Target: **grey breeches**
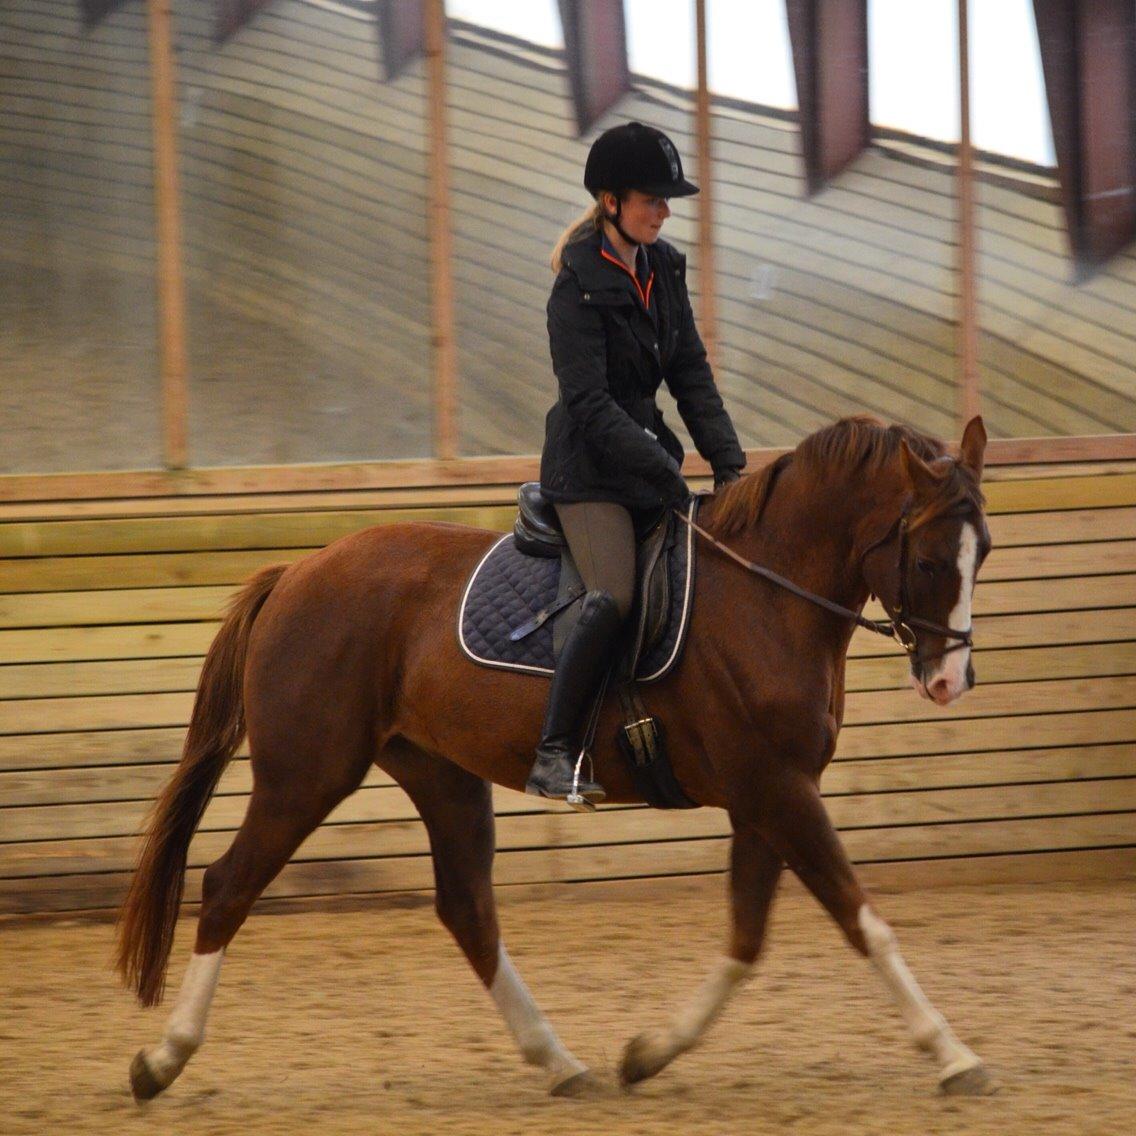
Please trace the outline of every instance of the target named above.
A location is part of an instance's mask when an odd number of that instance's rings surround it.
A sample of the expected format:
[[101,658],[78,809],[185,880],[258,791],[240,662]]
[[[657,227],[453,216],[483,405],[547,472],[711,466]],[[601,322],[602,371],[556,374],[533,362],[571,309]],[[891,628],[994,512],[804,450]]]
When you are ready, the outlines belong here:
[[559,503],[555,507],[570,550],[588,590],[604,590],[610,593],[616,602],[622,620],[626,620],[631,610],[635,589],[636,539],[631,513],[623,506],[610,502]]

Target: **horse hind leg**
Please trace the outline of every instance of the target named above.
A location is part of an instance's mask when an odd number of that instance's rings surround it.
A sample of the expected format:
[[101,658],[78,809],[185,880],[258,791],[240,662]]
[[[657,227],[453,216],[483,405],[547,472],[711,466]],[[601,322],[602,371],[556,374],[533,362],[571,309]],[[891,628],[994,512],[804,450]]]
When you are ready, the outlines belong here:
[[436,909],[440,920],[451,933],[497,1007],[526,1062],[544,1070],[552,1096],[576,1096],[603,1091],[601,1085],[560,1040],[516,970],[501,940],[491,877],[495,845],[495,825],[490,784],[446,760],[396,740],[385,749],[379,761],[409,795],[423,819],[430,838],[436,885]]
[[344,777],[340,784],[317,794],[299,778],[299,765],[294,778],[274,777],[270,786],[255,784],[245,817],[229,850],[205,871],[195,944],[181,987],[159,1043],[138,1052],[129,1068],[134,1099],[147,1101],[171,1085],[203,1042],[208,1011],[218,982],[225,950],[240,928],[257,898],[287,863],[303,841],[362,780],[363,772]]

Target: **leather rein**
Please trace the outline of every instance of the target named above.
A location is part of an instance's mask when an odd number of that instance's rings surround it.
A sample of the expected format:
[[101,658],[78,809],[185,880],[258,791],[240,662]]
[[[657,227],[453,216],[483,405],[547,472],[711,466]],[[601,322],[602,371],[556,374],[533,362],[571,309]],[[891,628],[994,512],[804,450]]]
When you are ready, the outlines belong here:
[[750,561],[724,544],[678,509],[674,510],[676,515],[695,532],[724,554],[747,570],[807,601],[876,634],[892,638],[911,656],[917,656],[918,642],[915,627],[956,643],[927,658],[939,658],[953,651],[972,646],[973,626],[963,630],[956,630],[910,614],[907,581],[908,506],[904,510],[884,535],[868,546],[859,557],[860,565],[869,553],[889,541],[898,530],[899,536],[898,568],[899,574],[899,603],[894,616],[880,620],[868,619],[860,613],[810,591],[768,568]]

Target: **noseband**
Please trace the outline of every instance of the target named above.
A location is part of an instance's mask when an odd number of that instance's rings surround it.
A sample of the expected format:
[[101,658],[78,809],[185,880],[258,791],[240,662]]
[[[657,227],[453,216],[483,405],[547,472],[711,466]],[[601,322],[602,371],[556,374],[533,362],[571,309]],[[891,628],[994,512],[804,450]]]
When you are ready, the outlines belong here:
[[884,620],[871,620],[861,614],[807,590],[768,568],[751,562],[721,542],[692,519],[676,509],[675,514],[693,530],[724,554],[747,570],[804,599],[873,633],[892,638],[911,656],[918,656],[918,639],[915,627],[956,643],[926,658],[939,658],[956,650],[972,646],[972,627],[958,631],[910,614],[907,575],[909,504],[884,535],[869,545],[859,557],[858,564],[861,570],[865,556],[890,541],[897,531],[899,535],[898,563],[899,583],[898,605],[894,615]]
[[890,620],[874,621],[881,629],[879,633],[892,636],[909,655],[918,655],[918,642],[914,627],[946,639],[959,641],[925,659],[940,658],[956,650],[972,647],[972,626],[959,632],[910,613],[907,564],[909,521],[909,505],[905,505],[901,515],[882,537],[870,544],[859,557],[860,568],[868,554],[889,541],[897,530],[899,534],[897,569],[899,581],[898,603],[895,614]]

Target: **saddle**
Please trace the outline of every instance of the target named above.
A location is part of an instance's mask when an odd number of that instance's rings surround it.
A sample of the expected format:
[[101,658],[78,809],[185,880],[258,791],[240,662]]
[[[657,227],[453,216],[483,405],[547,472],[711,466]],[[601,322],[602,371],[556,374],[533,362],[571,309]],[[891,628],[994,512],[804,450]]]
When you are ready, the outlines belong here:
[[[538,483],[525,483],[518,494],[519,509],[512,533],[500,538],[474,570],[463,595],[458,622],[459,643],[467,656],[481,665],[551,676],[562,645],[577,618],[585,587],[569,551],[552,504],[542,497]],[[678,786],[665,753],[660,723],[643,708],[636,684],[656,681],[670,671],[680,654],[685,638],[693,596],[694,531],[678,522],[671,510],[664,511],[637,530],[637,598],[621,655],[613,667],[609,682],[619,695],[626,723],[618,738],[640,793],[653,807],[695,807]],[[690,499],[687,515],[693,519],[698,498]]]
[[[518,491],[518,514],[513,527],[514,544],[519,551],[530,556],[560,559],[560,580],[555,601],[509,635],[515,642],[523,639],[546,620],[562,612],[554,627],[554,655],[558,659],[561,645],[578,618],[576,602],[586,590],[559,524],[554,506],[544,498],[538,482],[527,482]],[[640,658],[658,644],[666,632],[671,610],[672,583],[669,563],[676,537],[674,517],[669,510],[662,510],[641,523],[636,532],[637,551],[636,566],[636,604],[633,612],[635,631],[623,669],[633,676]]]

